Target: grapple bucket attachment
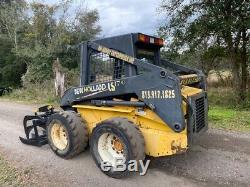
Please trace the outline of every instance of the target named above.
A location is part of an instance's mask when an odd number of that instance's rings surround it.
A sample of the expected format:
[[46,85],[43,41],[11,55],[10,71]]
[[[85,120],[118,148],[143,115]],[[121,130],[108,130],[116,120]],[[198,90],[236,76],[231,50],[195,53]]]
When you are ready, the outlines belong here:
[[47,121],[50,115],[54,113],[53,108],[54,107],[45,106],[38,109],[38,112],[40,112],[39,116],[36,111],[35,115],[31,115],[33,116],[28,115],[24,117],[23,124],[26,137],[27,138],[19,137],[19,138],[22,143],[29,145],[38,146],[42,146],[48,143],[46,128]]

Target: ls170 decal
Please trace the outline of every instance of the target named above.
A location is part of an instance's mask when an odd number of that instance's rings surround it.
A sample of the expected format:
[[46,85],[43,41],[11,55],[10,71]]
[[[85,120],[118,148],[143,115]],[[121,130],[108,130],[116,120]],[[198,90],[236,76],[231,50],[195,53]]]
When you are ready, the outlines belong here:
[[94,85],[90,85],[82,87],[76,88],[74,90],[74,94],[77,95],[83,94],[86,93],[99,93],[107,91],[112,92],[116,91],[116,88],[122,85],[125,85],[125,81],[121,80],[117,80],[119,81],[113,81],[105,83],[96,84]]

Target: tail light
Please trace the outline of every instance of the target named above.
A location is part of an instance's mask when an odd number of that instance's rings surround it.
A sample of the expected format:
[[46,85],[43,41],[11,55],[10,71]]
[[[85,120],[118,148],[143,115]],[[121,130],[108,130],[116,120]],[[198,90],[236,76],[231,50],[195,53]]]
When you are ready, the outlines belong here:
[[163,46],[164,44],[164,40],[159,38],[152,37],[147,35],[141,34],[139,34],[138,40],[141,42],[145,43],[152,44],[160,46]]

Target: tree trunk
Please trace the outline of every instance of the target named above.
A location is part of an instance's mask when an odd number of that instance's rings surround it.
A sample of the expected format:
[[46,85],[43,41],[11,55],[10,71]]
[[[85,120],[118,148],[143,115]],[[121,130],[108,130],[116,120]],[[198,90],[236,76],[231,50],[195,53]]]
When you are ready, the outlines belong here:
[[232,67],[233,83],[233,87],[235,95],[235,100],[236,98],[237,102],[241,102],[242,101],[241,98],[241,85],[240,68],[240,63],[238,63],[237,56],[235,51],[231,51],[231,53],[229,55]]
[[247,90],[247,76],[248,78],[247,72],[248,74],[247,69],[247,55],[246,48],[247,40],[246,33],[246,29],[244,29],[242,33],[242,39],[243,41],[241,53],[241,90],[240,88],[241,92],[240,98],[241,96],[241,101],[245,101],[246,100]]
[[64,95],[65,87],[65,75],[63,71],[62,72],[62,67],[59,61],[59,58],[56,58],[58,59],[54,61],[53,66],[53,70],[55,77],[54,84],[55,82],[55,90],[56,96],[58,96],[62,97]]
[[[244,101],[244,96],[246,93],[246,89],[243,89],[242,78],[241,70],[242,65],[241,58],[239,60],[239,51],[236,45],[234,48],[233,43],[233,39],[231,33],[232,32],[227,31],[225,39],[228,45],[228,53],[229,61],[231,62],[233,79],[233,87],[236,101],[240,104],[241,103]],[[240,41],[240,38],[237,38],[238,41]],[[240,37],[240,36],[241,35],[237,36]]]

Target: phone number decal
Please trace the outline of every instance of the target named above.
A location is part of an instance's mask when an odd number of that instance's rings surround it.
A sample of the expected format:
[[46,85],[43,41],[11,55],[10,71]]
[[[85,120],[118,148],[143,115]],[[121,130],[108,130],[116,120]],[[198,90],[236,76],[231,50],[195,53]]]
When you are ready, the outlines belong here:
[[175,98],[175,90],[145,90],[147,91],[142,91],[142,99],[171,99]]

